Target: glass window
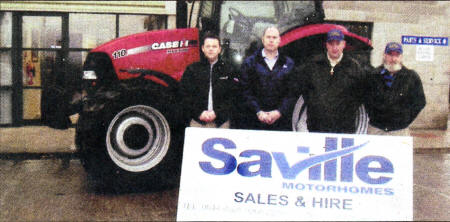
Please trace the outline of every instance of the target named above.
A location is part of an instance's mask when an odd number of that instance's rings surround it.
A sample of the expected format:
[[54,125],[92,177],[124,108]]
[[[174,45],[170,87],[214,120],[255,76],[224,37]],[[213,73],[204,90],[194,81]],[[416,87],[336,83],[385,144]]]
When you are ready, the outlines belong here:
[[28,120],[40,119],[41,117],[41,89],[24,89],[23,92],[23,119]]
[[41,62],[40,64],[42,58],[39,57],[39,51],[33,50],[25,50],[27,51],[23,51],[23,61],[22,65],[23,65],[22,69],[23,77],[23,86],[41,86]]
[[[59,85],[63,88],[65,70],[63,70],[62,61],[62,57],[59,51],[38,51],[27,50],[23,52],[24,61],[23,62],[23,87],[40,87],[45,88],[50,86]],[[36,58],[35,60],[30,59],[30,55],[35,54]]]
[[86,52],[78,51],[72,51],[74,52],[69,52],[69,56],[67,61],[66,64],[67,67],[66,84],[70,84],[75,83],[76,85],[76,81],[81,79],[82,70],[84,62],[88,53],[86,50]]
[[12,13],[10,12],[0,12],[0,47],[11,47],[12,37]]
[[70,48],[84,48],[88,49],[93,48],[115,38],[116,32],[116,15],[96,14],[69,14],[69,34],[70,42],[69,44]]
[[4,52],[0,52],[0,86],[8,86],[12,85],[12,72],[11,67],[12,67],[10,51],[6,51]]
[[61,36],[61,27],[62,21],[61,17],[41,16],[23,16],[22,28],[23,44],[22,44],[24,48],[60,48]]
[[167,16],[161,15],[151,15],[149,16],[148,17],[147,25],[147,30],[157,30],[166,29],[167,27]]
[[63,70],[62,57],[59,51],[53,52],[45,51],[39,53],[39,60],[38,67],[40,77],[42,82],[41,86],[45,89],[51,86],[57,86],[64,87],[64,78],[65,70]]
[[119,36],[124,36],[128,35],[147,31],[152,30],[158,30],[165,29],[166,25],[166,16],[160,15],[119,15]]
[[119,36],[124,36],[132,34],[137,33],[143,32],[148,30],[146,26],[146,20],[148,20],[148,16],[132,15],[122,15],[120,16],[119,17]]
[[124,36],[142,32],[153,30],[158,30],[166,28],[166,16],[160,15],[119,15],[119,36]]
[[212,1],[203,1],[201,7],[200,13],[200,17],[212,18],[210,17],[212,17],[214,2]]
[[8,90],[0,90],[0,124],[8,124],[12,123],[12,91]]

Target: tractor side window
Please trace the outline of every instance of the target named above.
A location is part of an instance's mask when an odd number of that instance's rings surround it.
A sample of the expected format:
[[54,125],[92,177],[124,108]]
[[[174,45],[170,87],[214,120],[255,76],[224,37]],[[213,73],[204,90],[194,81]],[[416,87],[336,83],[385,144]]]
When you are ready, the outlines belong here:
[[216,15],[219,5],[220,7],[220,2],[218,1],[201,1],[200,4],[201,4],[198,19],[198,25],[199,29],[203,32],[210,31],[215,32],[218,30],[217,23],[217,19],[215,15]]
[[253,2],[249,1],[244,2],[240,1],[224,1],[221,7],[220,22],[221,31],[220,35],[223,40],[228,39],[231,43],[230,47],[234,49],[245,49],[250,42],[257,41],[260,39],[265,28],[276,24],[275,14],[275,8],[273,2],[269,1],[257,1]]
[[200,17],[202,17],[211,18],[212,16],[213,10],[214,10],[213,6],[214,2],[212,1],[206,1],[202,2],[200,13]]
[[[278,11],[277,19],[278,17],[277,24],[280,28],[280,31],[283,32],[298,26],[317,22],[319,21],[315,21],[316,17],[320,12],[316,12],[315,1],[280,1],[275,3],[275,7],[278,8],[277,13]],[[322,18],[319,18],[320,21]]]

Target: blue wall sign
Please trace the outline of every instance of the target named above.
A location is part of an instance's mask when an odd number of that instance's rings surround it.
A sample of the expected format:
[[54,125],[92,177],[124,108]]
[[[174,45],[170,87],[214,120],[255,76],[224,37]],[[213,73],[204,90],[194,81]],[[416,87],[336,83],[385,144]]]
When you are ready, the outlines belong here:
[[402,44],[424,45],[443,46],[448,46],[448,37],[434,37],[414,36],[402,36]]

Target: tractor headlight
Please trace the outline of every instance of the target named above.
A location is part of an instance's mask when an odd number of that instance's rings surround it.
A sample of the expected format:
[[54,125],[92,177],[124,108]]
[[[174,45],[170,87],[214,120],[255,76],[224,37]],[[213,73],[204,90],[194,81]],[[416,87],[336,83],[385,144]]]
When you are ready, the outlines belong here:
[[83,77],[81,77],[85,80],[96,80],[97,78],[95,71],[91,70],[87,70],[83,72]]

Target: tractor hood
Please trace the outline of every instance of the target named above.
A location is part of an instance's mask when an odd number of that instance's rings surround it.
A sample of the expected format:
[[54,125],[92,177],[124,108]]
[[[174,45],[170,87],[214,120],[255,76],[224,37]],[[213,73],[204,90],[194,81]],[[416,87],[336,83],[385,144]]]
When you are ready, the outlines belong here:
[[347,30],[344,26],[332,24],[313,24],[296,28],[289,30],[281,35],[280,50],[287,55],[294,59],[296,64],[301,64],[305,62],[311,57],[326,51],[325,43],[327,32],[333,29],[338,29],[342,31],[345,37],[346,43],[345,53],[347,53],[358,60],[363,67],[370,68],[370,60],[369,56],[372,49],[372,44],[369,39],[358,35]]
[[293,42],[297,41],[300,39],[313,37],[324,43],[327,32],[333,29],[338,29],[342,31],[345,36],[345,40],[347,41],[347,45],[346,50],[372,50],[372,44],[370,40],[366,38],[360,36],[347,30],[344,26],[332,24],[313,24],[293,29],[286,32],[281,36],[281,40],[280,47],[286,46]]
[[179,29],[152,31],[130,35],[113,40],[94,49],[90,52],[95,53],[101,52],[107,54],[112,62],[116,74],[119,80],[133,78],[139,75],[134,73],[127,72],[127,70],[150,70],[166,74],[177,80],[180,79],[185,68],[190,64],[199,60],[199,38],[198,29],[194,28]]

